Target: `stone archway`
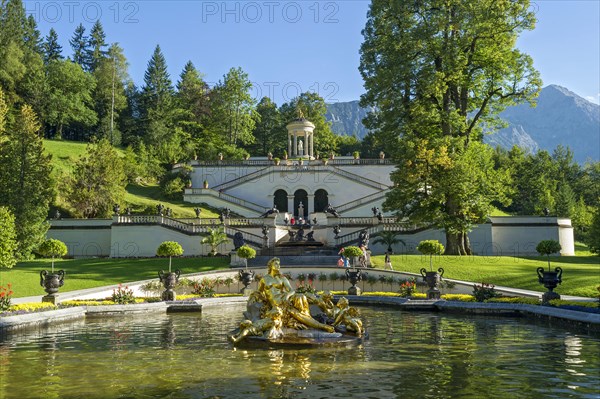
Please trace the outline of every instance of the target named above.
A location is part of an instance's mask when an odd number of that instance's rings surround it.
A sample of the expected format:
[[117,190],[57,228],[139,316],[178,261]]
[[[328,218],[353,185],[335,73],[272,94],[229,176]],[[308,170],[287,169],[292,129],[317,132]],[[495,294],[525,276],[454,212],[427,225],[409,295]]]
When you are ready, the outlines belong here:
[[288,206],[288,195],[286,191],[282,189],[280,189],[275,191],[274,196],[274,204],[280,212],[287,212],[289,211]]
[[314,198],[314,211],[317,212],[325,212],[325,208],[326,209],[329,202],[328,196],[328,192],[326,190],[322,189],[318,189],[315,193]]
[[[306,219],[308,216],[308,193],[302,189],[298,189],[294,194],[294,205],[293,214],[297,217],[301,217]],[[303,215],[298,215],[300,203],[302,203],[303,207]]]

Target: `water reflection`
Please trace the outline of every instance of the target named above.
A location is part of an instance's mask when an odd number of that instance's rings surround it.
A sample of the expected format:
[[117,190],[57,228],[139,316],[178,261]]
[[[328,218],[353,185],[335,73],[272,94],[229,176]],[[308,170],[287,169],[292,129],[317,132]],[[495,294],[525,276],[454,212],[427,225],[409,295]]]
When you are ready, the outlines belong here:
[[600,339],[529,323],[514,318],[452,316],[428,313],[407,313],[387,308],[361,308],[371,338],[357,348],[333,348],[261,350],[235,350],[225,341],[226,334],[237,325],[240,308],[231,310],[212,313],[100,319],[62,325],[9,336],[0,344],[0,398],[29,398],[35,392],[44,392],[44,397],[100,398],[137,397],[201,398],[208,397],[295,397],[299,398],[392,397],[562,397],[596,397],[600,383]]

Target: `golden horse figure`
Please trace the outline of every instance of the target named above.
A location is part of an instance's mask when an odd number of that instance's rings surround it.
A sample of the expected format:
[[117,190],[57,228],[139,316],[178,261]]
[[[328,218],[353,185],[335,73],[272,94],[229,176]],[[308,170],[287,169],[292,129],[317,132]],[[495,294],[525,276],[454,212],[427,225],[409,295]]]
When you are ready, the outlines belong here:
[[[347,299],[343,297],[335,307],[333,303],[333,296],[327,292],[321,296],[310,293],[303,294],[294,291],[288,279],[281,272],[280,258],[272,258],[267,265],[267,273],[259,282],[257,290],[250,295],[244,315],[246,319],[242,321],[239,328],[229,339],[235,344],[239,342],[248,336],[260,337],[265,340],[283,342],[301,337],[309,338],[316,337],[330,339],[339,339],[343,336],[342,332],[352,332],[354,337],[361,337],[363,333],[362,324],[354,308],[350,308]],[[318,321],[311,313],[311,305],[320,312]],[[301,334],[300,330],[309,330]]]

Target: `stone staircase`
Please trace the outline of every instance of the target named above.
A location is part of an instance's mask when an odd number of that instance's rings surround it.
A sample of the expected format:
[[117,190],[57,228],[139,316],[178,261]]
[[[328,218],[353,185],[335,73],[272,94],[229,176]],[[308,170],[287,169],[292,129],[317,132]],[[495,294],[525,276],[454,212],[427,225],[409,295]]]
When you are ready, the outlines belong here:
[[[335,267],[340,256],[334,255],[305,254],[303,255],[290,255],[276,256],[280,259],[281,267],[305,266],[316,267]],[[267,256],[261,255],[249,260],[248,261],[248,267],[265,267],[268,261],[275,256]]]

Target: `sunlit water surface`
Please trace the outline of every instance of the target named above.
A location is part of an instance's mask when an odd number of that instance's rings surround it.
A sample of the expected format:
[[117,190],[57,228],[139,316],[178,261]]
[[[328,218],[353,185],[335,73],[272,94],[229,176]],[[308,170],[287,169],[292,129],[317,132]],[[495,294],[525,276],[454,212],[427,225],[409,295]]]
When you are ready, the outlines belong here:
[[559,329],[529,323],[525,319],[404,312],[389,308],[362,308],[362,315],[371,337],[361,347],[332,349],[236,350],[226,341],[226,335],[241,319],[242,306],[190,314],[127,316],[87,320],[2,337],[0,343],[0,398],[248,398],[417,398],[598,398],[600,393],[600,339]]

